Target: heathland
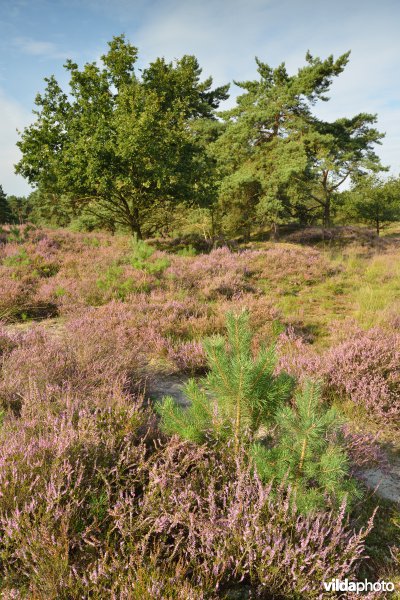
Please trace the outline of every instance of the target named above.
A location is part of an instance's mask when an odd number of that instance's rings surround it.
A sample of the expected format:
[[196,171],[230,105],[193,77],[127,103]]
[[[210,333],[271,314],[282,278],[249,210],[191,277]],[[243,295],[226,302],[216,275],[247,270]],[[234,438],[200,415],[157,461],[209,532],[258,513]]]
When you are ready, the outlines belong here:
[[[344,228],[336,238],[317,241],[321,231],[313,229],[289,235],[283,240],[213,246],[195,235],[190,246],[183,239],[132,240],[131,236],[14,226],[3,228],[0,243],[1,460],[0,541],[1,595],[5,598],[326,598],[323,581],[364,578],[398,582],[400,534],[399,501],[385,493],[385,472],[396,488],[395,469],[400,457],[400,372],[399,273],[400,239],[394,229],[382,239],[365,230]],[[168,382],[189,380],[181,394],[187,401],[184,409],[170,400],[155,405],[152,391],[161,380],[168,394]],[[246,381],[241,398],[232,399],[247,417],[238,429],[237,414],[231,423],[229,377],[238,389],[241,374]],[[375,470],[382,475],[382,492],[372,489],[368,479]],[[214,416],[189,409],[204,402],[213,407]]]
[[5,599],[214,599],[255,598],[295,600],[337,597],[332,580],[400,583],[400,234],[400,178],[381,176],[387,170],[374,150],[385,136],[375,128],[378,116],[364,112],[330,121],[319,118],[314,105],[327,101],[332,82],[346,67],[350,54],[322,59],[307,53],[305,64],[292,76],[283,63],[274,68],[257,58],[255,80],[236,82],[241,92],[230,110],[217,110],[228,97],[229,84],[214,88],[211,76],[204,79],[197,58],[186,55],[172,63],[160,58],[138,69],[138,50],[121,35],[112,39],[100,61],[82,66],[69,59],[65,65],[69,86],[65,91],[52,75],[36,98],[35,120],[19,134],[20,159],[15,168],[35,189],[27,198],[7,195],[0,186],[0,549],[0,596]]

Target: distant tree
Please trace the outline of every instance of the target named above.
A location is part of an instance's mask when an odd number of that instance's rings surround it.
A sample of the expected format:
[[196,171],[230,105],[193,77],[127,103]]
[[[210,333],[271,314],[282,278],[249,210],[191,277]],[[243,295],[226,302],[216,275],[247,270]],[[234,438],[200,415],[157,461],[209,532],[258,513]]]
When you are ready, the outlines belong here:
[[376,119],[375,115],[363,114],[329,123],[316,118],[311,109],[319,101],[328,101],[326,94],[334,78],[342,73],[349,59],[349,53],[344,54],[336,60],[331,56],[324,60],[306,54],[307,65],[299,69],[296,75],[289,75],[283,63],[275,69],[257,59],[259,80],[236,83],[246,92],[237,98],[237,106],[221,115],[225,120],[225,130],[212,147],[218,161],[221,177],[220,191],[222,198],[231,195],[235,207],[236,198],[242,196],[244,186],[258,188],[256,200],[255,217],[261,223],[277,224],[288,219],[297,218],[307,222],[307,213],[318,214],[327,226],[330,222],[332,198],[336,191],[348,178],[355,177],[362,171],[372,171],[380,169],[379,159],[372,150],[373,144],[378,143],[383,135],[370,126]]
[[32,209],[31,204],[28,197],[23,196],[9,195],[7,199],[13,222],[21,224],[28,220]]
[[8,201],[7,196],[3,190],[2,186],[0,184],[0,224],[12,223],[12,216]]
[[344,194],[344,205],[342,209],[345,215],[352,219],[375,227],[376,232],[378,236],[383,228],[393,222],[400,221],[400,178],[391,178],[385,181],[375,176],[370,176],[360,178],[351,190]]
[[341,118],[331,123],[315,119],[307,134],[305,142],[308,159],[307,168],[301,179],[303,189],[308,191],[310,197],[314,202],[315,209],[321,212],[323,224],[327,227],[331,225],[332,206],[335,195],[345,181],[349,180],[354,182],[367,173],[371,174],[386,170],[381,164],[373,149],[373,145],[379,143],[384,136],[371,126],[377,119],[376,115],[361,113],[351,118]]
[[81,71],[71,59],[64,65],[70,76],[70,92],[65,94],[53,76],[48,78],[45,93],[36,97],[36,121],[24,130],[18,143],[23,157],[16,166],[16,172],[24,176],[31,183],[38,185],[43,193],[67,199],[77,209],[84,209],[97,217],[128,228],[139,237],[145,232],[146,222],[161,207],[173,208],[178,201],[189,203],[210,201],[213,191],[213,184],[211,179],[212,163],[206,154],[202,137],[195,125],[200,121],[211,121],[221,100],[226,99],[228,86],[211,89],[212,78],[200,81],[201,70],[195,57],[186,56],[172,64],[158,58],[141,72],[140,78],[135,70],[138,51],[122,35],[109,42],[109,50],[102,58],[103,66],[99,67],[96,63],[87,63]]

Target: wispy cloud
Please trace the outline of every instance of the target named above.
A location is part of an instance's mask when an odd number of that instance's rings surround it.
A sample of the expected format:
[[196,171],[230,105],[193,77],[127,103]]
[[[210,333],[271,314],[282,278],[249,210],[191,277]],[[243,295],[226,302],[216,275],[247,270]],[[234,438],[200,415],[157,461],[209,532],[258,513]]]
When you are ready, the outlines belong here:
[[[17,0],[10,2],[0,0],[0,21],[9,25],[3,28],[6,34],[0,40],[0,54],[9,55],[13,48],[12,60],[0,60],[1,85],[10,97],[16,98],[30,110],[33,97],[44,76],[49,74],[47,62],[53,61],[50,68],[62,85],[68,84],[61,65],[68,56],[80,63],[97,59],[107,50],[106,42],[113,36],[125,32],[129,40],[138,47],[141,67],[160,55],[171,61],[185,54],[194,54],[199,60],[205,76],[212,75],[216,84],[257,78],[255,56],[275,67],[284,60],[289,71],[294,72],[303,65],[306,51],[323,58],[333,53],[335,57],[352,49],[349,65],[332,85],[330,101],[315,108],[321,117],[331,119],[363,112],[378,113],[378,129],[387,134],[378,150],[384,164],[389,164],[396,174],[400,169],[400,89],[399,72],[400,38],[398,34],[400,7],[398,0],[336,0],[334,4],[329,0],[229,0],[75,0]],[[233,104],[239,89],[232,84],[230,99],[225,107]],[[20,12],[18,18],[11,18],[11,9],[17,5]],[[66,45],[74,51],[62,51]],[[15,122],[22,129],[24,122]],[[8,141],[17,139],[8,134]]]
[[23,53],[27,55],[55,59],[64,59],[71,54],[69,53],[60,51],[54,43],[49,41],[37,40],[25,37],[16,37],[13,41],[14,46],[18,48]]

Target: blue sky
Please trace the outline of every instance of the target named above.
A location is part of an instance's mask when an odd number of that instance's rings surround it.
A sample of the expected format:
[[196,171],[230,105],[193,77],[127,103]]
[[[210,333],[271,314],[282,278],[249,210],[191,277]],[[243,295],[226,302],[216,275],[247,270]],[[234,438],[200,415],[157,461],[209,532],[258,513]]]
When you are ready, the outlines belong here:
[[[378,128],[387,135],[378,151],[384,164],[391,166],[396,175],[400,169],[400,2],[394,0],[261,0],[0,0],[0,183],[7,194],[27,194],[31,189],[24,180],[13,173],[13,165],[19,157],[15,144],[18,138],[16,129],[23,129],[33,118],[34,99],[37,92],[43,90],[43,77],[54,74],[62,85],[68,84],[62,66],[66,58],[72,58],[80,64],[98,59],[113,36],[124,32],[130,41],[139,48],[141,63],[146,64],[157,56],[164,56],[170,60],[186,54],[196,54],[205,75],[213,75],[215,83],[256,78],[254,56],[274,66],[284,61],[291,72],[303,64],[307,49],[321,58],[332,54],[336,56],[351,48],[351,60],[345,72],[335,81],[330,94],[332,100],[316,109],[319,115],[330,119],[362,112],[378,113]],[[237,91],[232,85],[230,105]]]

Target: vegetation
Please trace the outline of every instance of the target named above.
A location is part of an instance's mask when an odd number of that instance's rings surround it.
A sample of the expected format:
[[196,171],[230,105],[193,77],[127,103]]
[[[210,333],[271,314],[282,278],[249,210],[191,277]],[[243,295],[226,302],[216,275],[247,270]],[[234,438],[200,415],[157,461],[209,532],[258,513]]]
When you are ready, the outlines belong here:
[[11,219],[11,212],[8,199],[6,194],[4,193],[3,189],[0,184],[0,224],[10,223]]
[[[212,77],[201,81],[201,69],[195,56],[186,56],[172,64],[158,58],[142,71],[137,70],[138,50],[121,35],[109,42],[108,52],[102,56],[102,65],[88,63],[81,69],[70,59],[66,64],[70,88],[67,94],[53,77],[47,78],[45,93],[36,97],[36,121],[22,132],[18,145],[23,155],[15,170],[38,188],[26,199],[10,197],[8,219],[20,223],[28,219],[39,224],[70,225],[79,230],[103,229],[129,231],[139,237],[179,233],[185,221],[192,222],[192,231],[199,226],[199,208],[206,210],[209,235],[243,236],[246,240],[253,234],[269,228],[275,236],[279,225],[296,224],[301,226],[318,223],[330,228],[337,216],[340,221],[373,224],[379,234],[381,225],[398,219],[400,201],[398,180],[386,182],[376,176],[384,170],[374,149],[384,136],[375,127],[376,115],[364,113],[327,122],[316,117],[312,110],[317,102],[326,102],[332,81],[342,73],[349,60],[349,51],[338,58],[321,59],[306,53],[306,64],[293,75],[288,74],[284,63],[275,68],[257,59],[258,80],[237,83],[244,91],[231,110],[218,112],[219,103],[228,97],[228,85],[212,89]],[[351,184],[351,190],[342,190],[345,181]]]
[[[339,579],[400,582],[398,574],[400,540],[397,467],[400,456],[400,359],[399,179],[379,176],[384,169],[373,149],[383,136],[374,128],[376,116],[363,113],[329,122],[316,118],[313,109],[347,65],[349,54],[322,59],[306,54],[306,65],[290,76],[284,64],[275,69],[257,59],[259,80],[239,83],[244,92],[230,111],[217,111],[229,87],[212,88],[211,77],[203,81],[196,57],[186,56],[172,64],[158,58],[142,70],[137,68],[137,49],[122,36],[112,39],[100,65],[66,63],[71,88],[67,94],[52,76],[37,101],[36,120],[20,134],[22,157],[15,169],[37,187],[27,199],[0,193],[0,592],[2,598],[218,599],[247,598],[298,600],[337,597],[323,589],[323,582]],[[377,234],[358,225],[373,225]],[[383,484],[375,491],[376,476]]]
[[363,176],[355,185],[350,193],[344,194],[343,210],[345,218],[349,218],[354,220],[374,227],[378,236],[379,236],[383,228],[400,219],[400,180],[393,178],[386,181],[373,176],[367,177]]
[[36,96],[37,122],[25,129],[18,145],[23,155],[15,170],[39,187],[41,194],[57,203],[59,198],[75,214],[81,208],[101,221],[124,226],[139,237],[151,231],[151,216],[157,209],[170,211],[177,202],[208,202],[212,186],[212,167],[196,134],[203,121],[210,121],[219,102],[227,97],[227,86],[211,90],[212,78],[200,82],[201,71],[195,57],[185,56],[174,65],[159,58],[144,69],[140,80],[134,68],[139,52],[120,35],[109,42],[109,52],[102,56],[103,68],[99,68],[95,63],[86,64],[82,71],[70,60],[65,64],[70,76],[70,93],[66,95],[53,77],[47,78],[46,94]]
[[[319,579],[338,577],[396,580],[395,547],[399,545],[396,504],[388,502],[375,519],[385,536],[383,544],[370,520],[379,498],[360,504],[359,495],[367,496],[358,469],[385,464],[384,442],[398,448],[396,388],[398,384],[397,329],[386,317],[397,301],[388,294],[384,305],[371,308],[380,329],[357,329],[354,319],[364,326],[364,314],[357,312],[352,288],[345,288],[334,309],[322,299],[320,286],[358,275],[360,288],[373,273],[389,289],[399,276],[383,268],[394,261],[391,246],[379,254],[356,247],[340,264],[336,251],[282,243],[267,243],[235,252],[222,248],[203,254],[165,252],[126,236],[4,227],[0,256],[0,303],[4,325],[0,329],[2,425],[0,439],[3,463],[0,505],[2,595],[13,589],[35,596],[78,598],[89,589],[98,597],[128,597],[132,588],[146,597],[220,597],[260,590],[287,598],[319,597]],[[159,426],[150,406],[143,408],[139,399],[145,377],[151,382],[172,372],[193,377],[184,390],[191,404],[184,409],[171,400],[157,404],[162,418]],[[286,315],[276,309],[280,301],[292,295],[308,309],[300,323],[298,306]],[[338,310],[347,297],[349,309],[332,329],[332,310]],[[61,318],[39,325],[28,321],[58,312]],[[117,268],[119,277],[108,286],[98,284]],[[310,293],[318,298],[318,312],[308,311]],[[320,325],[311,338],[307,332],[316,316]],[[321,388],[307,383],[310,377],[321,379]],[[161,260],[166,267],[155,271],[149,266]]]
[[[290,482],[294,485],[297,507],[306,511],[325,506],[330,500],[335,499],[338,503],[356,494],[356,485],[348,479],[348,462],[345,450],[335,438],[340,430],[340,417],[334,408],[326,409],[322,406],[318,385],[308,382],[295,398],[295,408],[287,404],[293,388],[293,380],[284,372],[274,375],[277,361],[275,346],[260,350],[256,357],[251,356],[252,333],[248,325],[248,313],[236,316],[227,314],[227,341],[221,337],[213,338],[204,344],[209,370],[207,378],[200,384],[191,379],[185,389],[190,404],[187,409],[177,405],[170,396],[155,407],[161,418],[161,426],[167,434],[177,433],[184,439],[200,443],[232,444],[236,455],[245,446],[253,458],[258,474],[265,481]],[[264,444],[255,440],[260,434],[267,438]],[[278,426],[278,440],[271,432]]]
[[248,316],[246,311],[239,316],[227,315],[228,349],[224,348],[226,344],[224,337],[214,337],[204,344],[209,370],[203,389],[192,379],[185,388],[191,406],[186,410],[176,405],[170,397],[157,408],[162,417],[163,427],[170,433],[178,433],[185,439],[202,442],[213,438],[221,443],[234,439],[234,449],[237,454],[242,444],[251,442],[261,427],[271,425],[275,413],[285,399],[289,398],[293,385],[292,379],[283,373],[277,376],[272,375],[276,364],[275,350],[273,346],[260,351],[257,357],[253,358],[251,349],[252,335],[248,325]]

